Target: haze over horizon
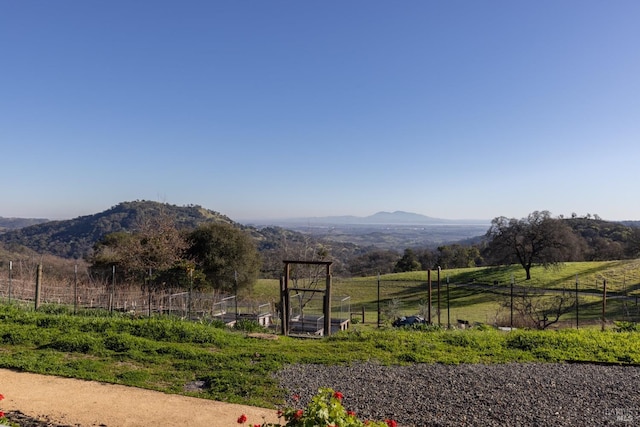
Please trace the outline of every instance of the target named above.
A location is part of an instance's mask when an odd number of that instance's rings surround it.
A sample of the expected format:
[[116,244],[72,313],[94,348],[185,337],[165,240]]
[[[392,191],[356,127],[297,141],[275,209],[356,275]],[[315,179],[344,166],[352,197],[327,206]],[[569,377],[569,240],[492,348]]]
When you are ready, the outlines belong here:
[[179,205],[197,204],[228,216],[235,221],[352,215],[364,217],[382,211],[406,211],[443,219],[491,219],[498,216],[522,218],[534,210],[548,210],[555,216],[596,214],[606,220],[640,220],[640,199],[635,198],[640,144],[640,50],[639,2],[582,0],[523,2],[330,1],[320,2],[149,1],[45,2],[26,0],[0,5],[0,44],[3,54],[3,95],[0,99],[0,181],[3,185],[2,217],[68,219],[101,212],[123,201],[150,200]]

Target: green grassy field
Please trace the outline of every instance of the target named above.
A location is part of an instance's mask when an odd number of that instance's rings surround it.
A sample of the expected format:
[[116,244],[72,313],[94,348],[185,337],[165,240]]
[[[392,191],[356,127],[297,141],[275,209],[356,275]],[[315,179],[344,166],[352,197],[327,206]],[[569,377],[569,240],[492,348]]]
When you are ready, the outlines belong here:
[[[346,279],[333,278],[334,296],[350,296],[349,310],[357,312],[365,308],[366,323],[352,324],[348,331],[320,339],[302,339],[271,335],[248,321],[238,330],[230,330],[220,323],[189,322],[167,317],[133,318],[125,315],[82,311],[76,315],[69,314],[71,309],[59,306],[44,306],[38,311],[13,305],[0,305],[0,367],[122,384],[225,401],[269,407],[281,404],[285,393],[271,375],[285,365],[298,363],[343,364],[371,361],[385,364],[436,363],[456,364],[461,363],[560,362],[571,361],[640,364],[640,333],[636,323],[610,324],[604,333],[597,327],[568,328],[555,331],[520,330],[504,332],[485,326],[464,330],[447,330],[436,327],[413,330],[391,328],[387,322],[377,329],[378,277]],[[636,261],[613,262],[567,264],[555,269],[535,269],[529,286],[550,288],[575,287],[575,275],[579,278],[581,290],[594,292],[581,297],[581,321],[599,320],[602,302],[596,285],[606,278],[611,293],[637,295],[640,281],[640,263]],[[524,272],[515,267],[450,270],[441,272],[441,297],[446,298],[446,277],[450,284],[450,318],[490,324],[499,306],[496,295],[486,289],[455,286],[463,283],[490,284],[490,288],[505,289],[513,276],[519,285]],[[380,299],[382,308],[398,300],[400,313],[412,314],[425,306],[427,278],[425,271],[380,276]],[[257,300],[277,302],[279,298],[278,281],[260,280],[249,297]],[[628,303],[613,299],[607,302],[607,312],[621,314],[630,308]],[[206,386],[198,393],[185,391],[185,384],[202,380]],[[432,275],[433,307],[437,307],[437,274]],[[446,299],[441,304],[441,322],[446,325]]]
[[[386,364],[431,363],[457,364],[464,363],[552,362],[574,361],[625,364],[640,364],[640,332],[599,331],[591,329],[552,331],[523,331],[503,332],[489,328],[466,330],[411,330],[384,328],[380,330],[355,326],[348,330],[323,339],[305,339],[249,333],[245,330],[229,330],[218,324],[211,325],[166,318],[129,318],[119,315],[99,317],[95,313],[67,314],[58,308],[35,312],[5,305],[0,307],[0,367],[27,371],[115,383],[224,401],[269,407],[282,403],[285,393],[271,375],[287,364],[345,364],[370,361]],[[205,386],[199,393],[185,392],[185,386],[194,381],[204,381]]]
[[[603,281],[607,281],[607,296],[624,295],[640,298],[640,260],[567,263],[551,268],[533,267],[531,281],[525,281],[524,270],[518,266],[491,267],[443,270],[440,274],[440,321],[446,325],[448,317],[454,325],[458,319],[493,324],[497,316],[505,315],[500,308],[501,297],[489,289],[461,288],[457,284],[486,284],[504,292],[512,281],[518,286],[574,291],[577,279],[580,292],[587,292],[598,295],[602,293]],[[399,314],[406,315],[419,313],[428,300],[427,271],[381,275],[380,280],[380,303],[383,313],[395,299],[399,304]],[[350,311],[358,313],[364,308],[366,323],[377,323],[378,287],[378,277],[370,277],[345,279],[333,277],[333,296],[350,296]],[[630,300],[625,303],[611,299],[607,303],[607,315],[609,319],[624,320],[637,320],[640,316],[637,300]],[[601,318],[601,298],[585,295],[580,297],[580,316],[586,322],[595,322]],[[260,280],[254,287],[252,296],[257,299],[274,302],[279,300],[279,284],[277,280]],[[437,284],[437,271],[432,271],[432,314],[436,313],[438,301]],[[574,312],[563,316],[566,323],[576,318]],[[447,279],[449,283],[449,310],[447,313]],[[341,307],[334,302],[333,311],[339,311]]]

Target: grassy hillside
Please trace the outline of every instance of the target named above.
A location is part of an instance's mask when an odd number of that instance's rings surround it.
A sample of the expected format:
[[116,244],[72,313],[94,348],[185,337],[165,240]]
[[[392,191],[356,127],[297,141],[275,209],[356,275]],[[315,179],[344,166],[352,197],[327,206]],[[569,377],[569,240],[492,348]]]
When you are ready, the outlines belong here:
[[[577,276],[580,291],[596,294],[593,296],[580,296],[584,319],[598,320],[601,315],[601,299],[597,295],[602,293],[603,280],[607,279],[607,291],[609,296],[619,295],[640,296],[640,259],[617,261],[585,262],[567,263],[554,268],[533,267],[531,280],[526,282],[523,269],[518,266],[487,267],[445,270],[441,270],[441,311],[446,310],[446,283],[448,277],[450,285],[450,316],[453,322],[460,319],[491,324],[499,310],[500,296],[491,289],[504,292],[513,279],[516,285],[537,288],[574,290]],[[381,275],[380,280],[380,298],[383,312],[394,299],[400,301],[400,314],[417,314],[427,298],[427,272],[421,271]],[[358,312],[364,307],[371,322],[377,321],[377,277],[343,279],[333,277],[333,293],[337,296],[351,296],[351,311]],[[279,301],[279,285],[277,280],[260,280],[253,289],[253,297],[268,301]],[[622,319],[624,315],[622,301],[611,300],[608,304],[608,313],[612,319]],[[437,305],[437,271],[432,271],[432,304]],[[461,284],[487,284],[489,288],[456,287]],[[441,312],[441,320],[446,323],[446,314]],[[571,313],[564,317],[571,320],[575,314]],[[340,310],[337,305],[333,310]]]

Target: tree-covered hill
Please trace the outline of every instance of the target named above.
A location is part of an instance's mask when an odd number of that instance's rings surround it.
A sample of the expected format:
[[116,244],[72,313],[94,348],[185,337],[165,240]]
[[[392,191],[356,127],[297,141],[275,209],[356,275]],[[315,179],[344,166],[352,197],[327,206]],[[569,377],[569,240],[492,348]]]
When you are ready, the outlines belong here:
[[205,209],[196,205],[178,206],[150,201],[123,202],[105,211],[96,214],[78,217],[71,220],[53,221],[32,225],[0,234],[0,242],[9,249],[23,246],[42,254],[50,254],[66,258],[85,258],[95,243],[107,234],[122,231],[131,231],[146,218],[152,217],[162,213],[173,217],[178,228],[185,229],[192,229],[205,222],[220,222],[235,224],[231,219],[217,212]]
[[197,205],[179,206],[149,201],[135,201],[121,203],[105,211],[92,215],[82,216],[71,220],[53,221],[8,231],[0,235],[0,254],[15,254],[28,252],[43,255],[52,255],[64,258],[87,259],[95,244],[108,234],[119,232],[133,232],[139,229],[141,224],[153,217],[164,215],[172,219],[178,230],[190,231],[205,223],[226,223],[243,230],[251,235],[262,258],[262,273],[268,277],[280,277],[283,259],[306,259],[310,260],[331,259],[334,263],[334,272],[345,271],[348,260],[361,252],[362,248],[354,244],[326,241],[298,232],[276,227],[253,228],[237,223],[224,215]]
[[583,253],[584,260],[591,261],[620,259],[637,257],[640,252],[640,228],[638,228],[638,222],[628,222],[626,223],[607,221],[598,218],[582,217],[565,218],[565,220],[575,233],[583,239],[585,246]]

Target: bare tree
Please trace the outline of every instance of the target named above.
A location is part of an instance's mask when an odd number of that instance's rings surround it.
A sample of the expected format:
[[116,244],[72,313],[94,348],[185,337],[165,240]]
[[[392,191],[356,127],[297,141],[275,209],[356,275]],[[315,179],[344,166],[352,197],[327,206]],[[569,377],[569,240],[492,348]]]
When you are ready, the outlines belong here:
[[386,307],[383,311],[383,313],[387,319],[392,320],[400,317],[402,304],[399,298],[392,298],[388,303]]
[[158,214],[145,217],[139,219],[133,233],[123,232],[112,233],[106,236],[95,246],[91,261],[94,272],[101,271],[108,273],[113,266],[117,266],[117,273],[120,279],[126,281],[135,281],[147,277],[150,271],[156,274],[169,270],[182,260],[187,246],[185,238],[177,228],[173,217],[162,211]]
[[[523,327],[528,327],[543,330],[558,322],[562,315],[569,313],[575,310],[576,299],[573,293],[569,292],[560,291],[550,294],[544,291],[532,289],[528,287],[522,287],[518,293],[513,299],[513,311],[516,316],[515,323]],[[501,307],[507,310],[511,308],[511,297],[502,298]]]

